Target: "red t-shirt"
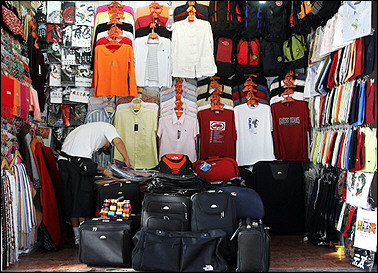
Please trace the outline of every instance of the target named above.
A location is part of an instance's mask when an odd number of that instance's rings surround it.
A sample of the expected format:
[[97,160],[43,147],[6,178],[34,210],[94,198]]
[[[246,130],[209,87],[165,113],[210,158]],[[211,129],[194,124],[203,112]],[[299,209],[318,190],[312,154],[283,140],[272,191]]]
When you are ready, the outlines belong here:
[[200,131],[200,159],[210,156],[221,156],[230,157],[235,159],[235,142],[237,138],[236,135],[234,112],[228,109],[225,109],[217,114],[214,110],[209,109],[205,109],[198,112],[197,115],[199,123]]
[[285,104],[278,102],[271,105],[273,124],[273,136],[276,159],[280,160],[295,161],[300,161],[304,162],[308,161],[308,138],[307,134],[310,125],[308,107],[308,102],[296,100],[294,102],[286,103]]

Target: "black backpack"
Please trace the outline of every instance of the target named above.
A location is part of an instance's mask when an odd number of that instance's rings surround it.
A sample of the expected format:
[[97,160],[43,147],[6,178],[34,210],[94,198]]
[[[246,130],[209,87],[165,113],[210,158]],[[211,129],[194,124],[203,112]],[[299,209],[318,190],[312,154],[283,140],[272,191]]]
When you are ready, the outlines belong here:
[[242,14],[242,26],[241,35],[246,38],[257,38],[263,36],[265,22],[264,21],[264,4],[259,3],[259,1],[240,1],[240,3]]
[[282,42],[273,42],[265,40],[264,39],[261,43],[261,51],[262,63],[263,69],[265,76],[280,76],[284,74],[285,72],[285,68],[286,68],[283,55],[283,46]]
[[217,72],[216,76],[218,76],[222,78],[228,78],[234,74],[235,70],[235,63],[236,45],[234,40],[230,38],[222,37],[217,37],[219,38],[215,38],[214,44],[215,48],[214,53],[215,51],[215,60],[217,67],[218,72]]
[[216,37],[227,37],[232,38],[236,37],[239,33],[241,26],[241,22],[242,22],[240,9],[239,5],[239,1],[210,1],[209,6],[209,19],[212,29],[213,35]]
[[265,21],[265,27],[263,36],[265,40],[272,42],[284,42],[288,37],[290,33],[290,3],[287,1],[268,1],[265,5],[264,11],[265,11],[264,17]]

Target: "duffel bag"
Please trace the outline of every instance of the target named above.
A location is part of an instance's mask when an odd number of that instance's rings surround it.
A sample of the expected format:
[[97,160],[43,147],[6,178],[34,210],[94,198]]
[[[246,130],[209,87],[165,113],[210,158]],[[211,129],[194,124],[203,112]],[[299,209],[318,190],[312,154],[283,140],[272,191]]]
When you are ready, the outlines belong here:
[[234,177],[239,177],[239,169],[237,163],[234,158],[219,156],[212,156],[197,161],[193,163],[194,170],[197,175],[205,178],[211,182],[216,182],[228,180]]
[[137,232],[133,238],[133,242],[135,246],[132,252],[132,265],[133,269],[140,271],[182,272],[201,272],[205,271],[222,272],[227,271],[227,263],[220,253],[220,248],[225,246],[223,242],[227,239],[224,231],[217,229],[200,232],[185,231],[187,232],[167,231],[143,227]]
[[261,220],[264,216],[264,206],[261,198],[257,192],[251,188],[239,186],[223,186],[215,189],[226,192],[230,192],[234,199],[235,203],[236,215],[237,219],[246,218],[250,218],[256,220]]
[[205,178],[197,176],[196,174],[184,175],[176,175],[163,173],[159,172],[152,181],[147,183],[146,192],[155,193],[179,194],[187,196],[190,196],[196,193],[211,189],[211,184]]

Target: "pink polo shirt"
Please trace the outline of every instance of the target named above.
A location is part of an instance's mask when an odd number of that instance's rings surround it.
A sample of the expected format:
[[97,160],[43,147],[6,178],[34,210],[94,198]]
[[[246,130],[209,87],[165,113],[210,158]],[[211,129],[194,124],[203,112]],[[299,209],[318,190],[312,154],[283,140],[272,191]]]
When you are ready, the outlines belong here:
[[184,114],[178,119],[174,111],[171,115],[163,117],[159,119],[159,125],[157,135],[159,138],[159,160],[165,154],[184,154],[188,155],[190,160],[194,163],[197,159],[196,146],[196,138],[199,133],[199,124],[197,119],[191,116]]

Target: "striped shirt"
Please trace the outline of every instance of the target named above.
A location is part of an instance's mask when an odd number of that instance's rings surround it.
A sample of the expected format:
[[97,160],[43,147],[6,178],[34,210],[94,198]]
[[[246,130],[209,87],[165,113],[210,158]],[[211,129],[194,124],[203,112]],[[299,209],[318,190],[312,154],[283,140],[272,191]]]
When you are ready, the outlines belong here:
[[[112,124],[113,124],[115,113],[115,109],[112,114],[108,112],[104,109],[97,109],[99,110],[95,110],[88,112],[85,121],[85,123],[101,122],[106,122]],[[95,152],[93,153],[92,160],[101,166],[106,167],[111,160],[111,157],[112,159],[114,153],[114,149],[112,149],[112,151],[111,155],[107,155],[103,153]]]

